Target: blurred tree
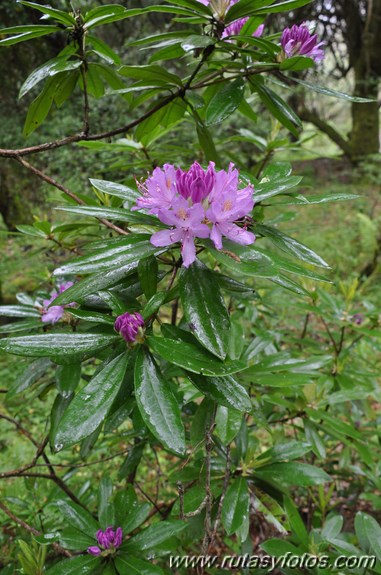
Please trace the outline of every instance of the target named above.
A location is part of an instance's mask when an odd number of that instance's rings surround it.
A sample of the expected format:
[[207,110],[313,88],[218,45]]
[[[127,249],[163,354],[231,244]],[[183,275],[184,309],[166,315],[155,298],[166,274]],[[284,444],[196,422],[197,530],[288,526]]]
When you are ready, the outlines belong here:
[[324,31],[324,39],[328,49],[332,55],[334,64],[331,72],[332,76],[338,79],[346,77],[352,72],[354,76],[354,95],[374,100],[368,103],[352,103],[352,130],[347,140],[332,125],[324,121],[316,109],[308,109],[301,98],[298,105],[300,117],[314,124],[325,133],[354,161],[363,156],[380,153],[380,128],[378,94],[381,75],[380,40],[381,36],[381,0],[317,0],[291,14],[291,20],[299,22],[304,21],[318,21]]

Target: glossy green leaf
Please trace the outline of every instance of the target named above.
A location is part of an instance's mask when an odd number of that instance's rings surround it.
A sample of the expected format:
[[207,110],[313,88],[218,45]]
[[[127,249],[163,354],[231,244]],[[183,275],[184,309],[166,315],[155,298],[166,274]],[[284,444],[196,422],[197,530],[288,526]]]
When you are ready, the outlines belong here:
[[290,497],[286,496],[284,498],[284,507],[292,530],[295,534],[302,545],[307,549],[309,545],[309,538],[307,530],[303,521],[298,511],[298,509]]
[[206,161],[214,161],[218,165],[220,165],[220,159],[214,143],[213,138],[210,132],[206,126],[200,122],[196,122],[196,128],[198,139],[200,146],[204,152]]
[[163,521],[153,524],[130,539],[126,547],[143,551],[154,548],[155,546],[159,545],[170,538],[177,535],[187,527],[187,523],[180,521]]
[[99,483],[98,496],[98,517],[101,529],[105,530],[109,526],[113,526],[115,521],[114,512],[114,507],[111,501],[113,489],[112,481],[111,481],[110,477],[103,477]]
[[225,358],[227,354],[230,324],[229,317],[223,298],[220,292],[218,284],[213,282],[213,277],[210,271],[203,263],[196,259],[192,265],[182,271],[180,278],[180,296],[185,315],[193,334],[206,349],[221,359]]
[[121,573],[128,573],[128,575],[164,575],[162,569],[158,566],[152,563],[142,559],[133,556],[128,553],[127,555],[117,556],[115,560],[115,564],[120,574]]
[[150,256],[150,257],[140,260],[138,266],[138,270],[139,280],[144,294],[147,299],[148,300],[155,295],[157,290],[158,276],[158,264],[157,260],[154,256]]
[[330,477],[326,472],[319,468],[306,464],[295,462],[286,462],[284,463],[276,463],[256,470],[255,476],[270,483],[274,483],[276,485],[292,486],[294,485],[303,487],[323,484],[331,481]]
[[159,223],[155,217],[145,214],[128,210],[123,208],[114,208],[91,206],[81,206],[79,207],[59,207],[58,210],[83,216],[87,216],[112,220],[129,223],[140,223],[148,225],[158,225]]
[[185,452],[185,434],[178,402],[172,391],[169,383],[164,379],[149,353],[140,350],[138,354],[135,366],[135,395],[138,406],[143,419],[152,433],[169,449],[181,455]]
[[75,361],[75,358],[92,354],[105,348],[110,346],[118,340],[118,336],[99,334],[55,333],[30,336],[23,336],[12,338],[5,338],[0,340],[0,349],[12,354],[34,357],[52,357],[71,360]]
[[94,572],[95,568],[100,564],[99,558],[88,555],[82,555],[68,559],[62,560],[55,564],[54,566],[47,570],[46,575],[89,575]]
[[66,25],[70,26],[75,25],[75,18],[70,14],[64,11],[53,8],[48,5],[44,5],[29,1],[30,0],[18,0],[20,4],[24,5],[37,10],[59,22]]
[[[326,517],[323,527],[321,531],[321,536],[325,539],[329,541],[336,538],[340,535],[344,522],[344,517],[333,512]],[[356,515],[355,524],[355,529],[357,522],[357,517]],[[356,533],[358,534],[356,529]]]
[[66,523],[77,529],[84,534],[95,537],[99,526],[97,522],[88,511],[78,504],[66,499],[58,499],[55,503]]
[[312,450],[309,444],[298,441],[291,440],[286,442],[280,442],[276,443],[273,447],[261,453],[261,454],[257,459],[258,462],[269,461],[272,463],[291,460],[303,457],[307,453]]
[[242,418],[243,416],[241,411],[223,406],[219,405],[217,409],[216,414],[216,432],[219,437],[224,445],[231,443],[237,435],[240,429],[242,422]]
[[66,396],[71,394],[75,390],[79,383],[81,375],[81,363],[73,363],[75,364],[70,364],[58,366],[56,372],[56,386],[61,395]]
[[54,77],[48,79],[42,91],[29,106],[23,130],[24,137],[27,137],[40,126],[48,114],[53,103],[56,86],[56,80]]
[[13,45],[18,43],[32,39],[41,37],[55,32],[60,30],[60,28],[56,26],[42,25],[31,25],[29,26],[20,26],[9,28],[5,28],[0,31],[0,35],[8,34],[12,34],[10,37],[1,39],[0,42],[0,47]]
[[99,38],[88,34],[87,38],[92,47],[94,52],[110,64],[114,64],[119,65],[120,63],[120,58],[118,54],[105,42]]
[[45,375],[46,372],[52,367],[52,363],[49,359],[43,358],[34,361],[28,365],[21,375],[18,376],[16,380],[13,384],[9,386],[7,395],[7,399],[9,399],[15,395],[24,391],[30,387]]
[[183,368],[187,370],[201,375],[212,376],[228,375],[242,370],[246,366],[238,361],[229,361],[224,362],[220,361],[211,354],[199,346],[190,343],[162,337],[147,337],[149,348],[167,361]]
[[375,100],[350,95],[336,90],[316,85],[308,81],[293,77],[293,81],[311,90],[324,95],[346,100],[355,103],[369,103]]
[[59,424],[55,439],[55,448],[57,451],[70,446],[80,441],[91,434],[102,422],[107,414],[116,396],[123,381],[129,359],[129,355],[124,352],[106,364],[76,396],[69,406]]
[[275,92],[265,85],[262,79],[250,78],[250,82],[264,104],[275,118],[293,134],[297,139],[299,136],[299,131],[302,127],[302,123],[296,114],[282,98]]
[[226,493],[222,508],[222,522],[226,531],[227,535],[231,535],[239,529],[249,513],[249,496],[247,480],[241,476],[233,480]]
[[210,377],[206,378],[193,374],[188,376],[194,385],[203,393],[212,399],[217,403],[226,407],[230,407],[240,411],[251,412],[251,400],[245,388],[232,376],[220,377]]
[[55,90],[54,97],[54,101],[57,107],[60,108],[66,100],[70,97],[74,90],[77,84],[80,74],[79,69],[74,71],[60,74]]
[[222,86],[214,95],[207,106],[205,119],[207,126],[219,123],[229,117],[238,107],[243,99],[245,85],[243,79],[237,79]]
[[67,58],[61,57],[57,57],[47,62],[33,71],[28,77],[21,87],[19,93],[19,98],[22,98],[26,94],[40,82],[45,79],[60,73],[74,70],[80,67],[82,63],[80,60],[67,60]]
[[280,71],[300,71],[312,67],[314,64],[314,60],[311,58],[303,56],[295,56],[290,58],[286,58],[280,65]]
[[0,307],[0,316],[7,317],[30,318],[40,318],[40,313],[35,307],[27,305],[5,305]]
[[378,522],[371,516],[363,512],[357,512],[355,519],[355,530],[358,538],[363,549],[370,553],[374,553],[379,561],[381,561],[381,528]]
[[120,74],[138,80],[148,80],[151,85],[155,85],[164,86],[168,85],[182,86],[182,81],[178,76],[169,72],[165,69],[156,64],[154,65],[128,66],[122,66],[119,70]]

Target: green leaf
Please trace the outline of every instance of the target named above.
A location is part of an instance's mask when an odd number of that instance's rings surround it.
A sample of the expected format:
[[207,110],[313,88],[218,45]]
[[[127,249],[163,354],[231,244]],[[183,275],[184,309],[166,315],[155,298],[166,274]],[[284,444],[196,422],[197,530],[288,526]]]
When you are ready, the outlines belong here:
[[245,84],[242,79],[237,79],[222,86],[214,95],[207,106],[205,120],[207,126],[222,122],[224,120],[230,116],[238,107],[243,100]]
[[58,366],[56,372],[56,385],[58,390],[61,395],[66,396],[71,394],[75,390],[79,383],[81,375],[81,363],[73,363],[75,364],[70,364]]
[[[145,234],[132,234],[127,237],[122,239],[116,243],[110,242],[110,247],[101,250],[97,250],[88,256],[83,256],[75,259],[70,263],[62,266],[54,271],[55,275],[87,274],[101,271],[108,272],[134,262],[136,262],[136,267],[139,260],[155,253],[162,251],[152,245],[148,240],[149,236]],[[67,291],[67,295],[63,297],[64,292],[54,301],[58,304],[62,304],[62,302],[72,295],[75,290],[71,292]]]
[[306,487],[307,486],[318,485],[326,483],[331,481],[330,476],[323,470],[311,465],[295,462],[287,462],[283,463],[278,463],[263,467],[255,471],[255,476],[270,483],[277,485],[293,486],[294,485]]
[[135,395],[139,410],[143,419],[152,433],[156,437],[169,449],[180,455],[184,454],[185,450],[185,434],[181,416],[180,408],[168,382],[164,380],[160,372],[149,353],[140,350],[138,354],[135,366]]
[[314,64],[314,60],[311,58],[303,56],[295,56],[290,58],[286,58],[280,65],[280,70],[283,71],[289,70],[290,71],[300,71],[312,67]]
[[99,526],[97,522],[88,511],[79,505],[71,501],[64,499],[60,499],[54,502],[60,513],[68,524],[77,529],[86,535],[95,537]]
[[40,314],[36,308],[32,306],[26,305],[8,305],[6,306],[0,306],[0,316],[7,317],[12,317],[33,318],[40,318]]
[[126,546],[134,550],[137,549],[143,551],[151,549],[167,540],[175,535],[177,535],[188,526],[185,522],[179,520],[177,521],[161,521],[150,526],[133,537],[129,540]]
[[264,104],[275,118],[297,138],[299,137],[299,132],[302,128],[302,124],[299,118],[283,99],[275,92],[265,85],[262,79],[251,77],[250,79],[250,83],[258,94]]
[[192,332],[202,345],[212,353],[221,359],[225,359],[228,349],[230,323],[228,313],[222,296],[220,292],[218,284],[213,282],[213,277],[210,271],[203,263],[196,259],[192,265],[182,271],[180,279],[180,296],[186,318],[191,328]]
[[156,259],[154,256],[150,256],[150,257],[140,260],[138,266],[138,270],[139,280],[144,294],[147,299],[148,300],[155,295],[157,290],[158,276],[158,264]]
[[43,5],[25,0],[18,0],[18,2],[24,5],[35,9],[51,17],[58,22],[71,26],[75,25],[76,23],[75,19],[72,15],[60,10],[51,7],[47,5]]
[[55,76],[55,75],[60,73],[74,70],[80,67],[82,63],[81,60],[67,60],[67,57],[57,57],[47,62],[33,71],[22,85],[19,92],[19,98],[22,98],[26,94],[40,82],[46,78]]
[[114,508],[111,502],[113,487],[110,477],[103,477],[99,484],[98,497],[98,517],[101,529],[105,530],[109,526],[115,525],[114,524],[115,519],[114,514]]
[[223,362],[218,360],[211,354],[199,346],[189,343],[167,338],[151,336],[147,338],[148,345],[152,351],[160,356],[167,361],[195,373],[207,376],[225,376],[242,370],[246,366],[238,361],[229,361]]
[[346,100],[353,103],[365,103],[374,102],[375,100],[367,98],[357,97],[359,96],[353,96],[339,91],[317,85],[312,83],[308,81],[293,77],[293,81],[311,90],[324,95]]
[[54,96],[57,84],[55,77],[48,79],[42,91],[29,106],[23,130],[24,137],[27,137],[40,126],[45,119],[49,112],[54,99]]
[[309,538],[307,530],[299,514],[298,509],[290,497],[286,496],[284,498],[284,505],[290,525],[292,530],[298,538],[299,541],[307,550],[309,545]]
[[202,35],[189,35],[186,39],[182,39],[181,47],[185,52],[189,52],[196,49],[205,48],[215,43],[215,42],[210,36]]
[[121,208],[115,208],[92,206],[82,206],[78,207],[57,207],[58,210],[83,216],[88,216],[98,218],[104,218],[129,223],[140,223],[148,225],[156,225],[160,224],[157,218],[149,215],[138,212],[133,212],[127,209]]
[[62,73],[59,77],[56,87],[54,95],[54,101],[57,107],[60,108],[66,100],[70,97],[74,90],[77,84],[80,74],[78,70],[72,72]]
[[99,6],[87,12],[84,18],[84,27],[88,30],[95,27],[105,24],[111,23],[129,17],[134,12],[138,13],[138,11],[128,10],[122,6],[117,4],[108,4],[110,5]]
[[226,407],[230,407],[240,411],[251,412],[251,400],[245,388],[235,379],[231,376],[216,378],[218,377],[212,377],[206,378],[193,374],[188,376],[194,385],[203,393],[212,399],[217,403]]
[[222,522],[226,531],[227,535],[232,535],[241,527],[249,513],[249,495],[247,481],[242,476],[235,479],[228,489],[225,496],[222,508]]
[[105,365],[75,397],[69,406],[59,424],[55,439],[55,447],[57,451],[70,446],[80,441],[91,434],[104,420],[116,396],[123,381],[129,359],[129,356],[125,351]]
[[242,422],[242,412],[235,409],[224,407],[226,406],[218,406],[216,414],[216,432],[219,437],[224,445],[231,443],[237,435],[240,429]]
[[141,195],[139,191],[118,183],[105,180],[89,179],[92,186],[102,193],[112,195],[120,198],[126,201],[135,203],[136,201]]
[[27,368],[18,377],[14,383],[8,388],[7,399],[9,399],[15,395],[24,391],[30,387],[42,377],[52,366],[51,360],[45,358],[36,360],[29,364]]
[[0,30],[0,36],[6,34],[15,34],[7,38],[0,39],[0,46],[7,46],[16,44],[21,42],[51,34],[55,32],[60,30],[60,28],[56,26],[42,25],[44,26],[33,25],[28,26],[19,26]]
[[311,450],[311,446],[309,444],[297,441],[289,440],[291,441],[277,443],[271,448],[261,453],[261,454],[257,459],[258,462],[269,461],[272,463],[290,460],[300,458],[302,457]]
[[90,43],[92,47],[94,52],[109,63],[109,64],[113,64],[120,65],[120,58],[118,54],[107,44],[102,40],[91,35],[88,35],[87,38],[88,42]]
[[200,146],[204,152],[206,161],[214,161],[218,166],[221,162],[213,140],[211,133],[205,125],[198,120],[196,123],[196,129],[199,142]]
[[326,268],[330,268],[329,264],[322,258],[312,250],[303,244],[276,229],[276,228],[264,225],[256,225],[255,231],[265,237],[269,237],[273,243],[283,251],[309,264]]
[[95,569],[100,563],[99,558],[88,555],[82,555],[70,559],[62,560],[57,563],[46,572],[46,575],[87,575],[93,573]]
[[90,355],[105,348],[110,346],[118,340],[119,336],[99,334],[55,333],[39,335],[0,339],[0,349],[12,354],[34,357],[52,357],[64,360],[66,357],[72,364],[75,359],[83,356]]
[[151,86],[155,85],[160,86],[165,86],[169,85],[182,86],[182,81],[178,76],[169,72],[163,67],[154,64],[152,65],[130,66],[123,66],[118,70],[121,75],[140,80],[148,80]]
[[[324,523],[323,529],[321,531],[321,536],[325,539],[329,541],[338,537],[342,529],[344,522],[343,516],[335,514],[336,513],[332,512],[327,517]],[[357,533],[357,519],[358,515],[357,514],[355,521],[356,534],[359,536],[359,533]],[[365,546],[364,550],[367,548]]]
[[355,531],[361,545],[362,549],[367,551],[368,553],[372,552],[376,555],[378,560],[381,561],[381,528],[377,521],[374,518],[367,514],[362,512],[357,512],[355,519]]
[[129,554],[124,556],[117,556],[115,559],[115,564],[120,574],[121,573],[128,573],[128,575],[164,575],[162,569],[156,565],[152,563],[133,556]]

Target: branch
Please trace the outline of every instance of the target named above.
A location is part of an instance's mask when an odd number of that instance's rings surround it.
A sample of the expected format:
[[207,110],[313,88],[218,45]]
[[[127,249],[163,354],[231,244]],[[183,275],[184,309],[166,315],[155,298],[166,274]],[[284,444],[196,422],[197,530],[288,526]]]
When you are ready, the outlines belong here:
[[[43,172],[33,166],[21,157],[19,156],[15,156],[16,161],[17,161],[26,168],[38,177],[49,184],[55,187],[64,193],[71,198],[77,203],[81,205],[86,205],[84,201],[74,193],[51,177],[47,175]],[[114,224],[108,220],[101,218],[97,218],[102,224],[111,229],[119,234],[128,235],[128,229],[127,231]]]
[[[36,529],[28,524],[20,518],[14,515],[10,509],[2,502],[0,500],[0,509],[11,519],[17,524],[24,528],[25,530],[34,535],[37,536],[41,535],[41,532]],[[60,554],[70,558],[73,555],[69,551],[63,548],[57,543],[52,543],[53,548]]]

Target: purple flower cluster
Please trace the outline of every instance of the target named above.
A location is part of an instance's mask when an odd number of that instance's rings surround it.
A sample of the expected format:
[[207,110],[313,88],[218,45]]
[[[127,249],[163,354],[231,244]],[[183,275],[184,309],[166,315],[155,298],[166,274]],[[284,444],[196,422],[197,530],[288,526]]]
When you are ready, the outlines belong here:
[[281,44],[285,57],[289,58],[295,56],[304,56],[312,58],[316,62],[321,62],[324,58],[324,50],[320,47],[325,44],[322,42],[318,43],[317,35],[312,35],[309,30],[306,24],[303,23],[299,26],[294,24],[291,28],[287,28],[283,31],[281,39]]
[[73,307],[76,303],[72,303],[61,306],[62,305],[48,307],[58,296],[60,294],[72,286],[73,282],[69,281],[58,285],[58,290],[54,290],[51,294],[50,298],[43,301],[43,305],[41,318],[42,322],[47,323],[51,323],[53,324],[60,320],[63,316],[65,307]]
[[123,536],[122,528],[118,527],[115,532],[111,526],[104,531],[98,530],[96,534],[97,541],[99,546],[94,546],[88,547],[87,552],[95,556],[101,555],[103,550],[115,550],[122,544]]
[[142,316],[137,312],[131,314],[127,312],[117,317],[114,326],[115,330],[128,342],[131,343],[135,341],[139,332],[140,328],[144,327],[144,320]]
[[[237,20],[226,27],[222,35],[222,38],[227,38],[225,37],[239,35],[243,27],[249,19],[249,17],[245,17]],[[256,37],[260,37],[263,33],[264,29],[264,25],[262,24],[255,30],[252,36]],[[197,0],[200,2],[207,6],[207,5],[211,5],[212,9],[214,8],[214,4],[213,0]],[[231,0],[226,2],[227,9],[234,5],[239,0]]]
[[[165,224],[172,228],[154,233],[151,237],[151,244],[159,247],[181,242],[181,250],[184,266],[188,267],[196,260],[195,238],[210,238],[218,250],[222,250],[222,236],[226,237],[234,242],[244,245],[252,244],[255,240],[255,235],[245,229],[245,218],[250,214],[254,205],[252,184],[239,190],[239,172],[231,163],[228,170],[217,171],[212,161],[205,171],[196,161],[186,172],[167,163],[161,168],[157,167],[149,178],[138,186],[143,195],[137,201],[137,206],[132,209],[144,209],[155,215]],[[243,227],[236,223],[243,220]]]

